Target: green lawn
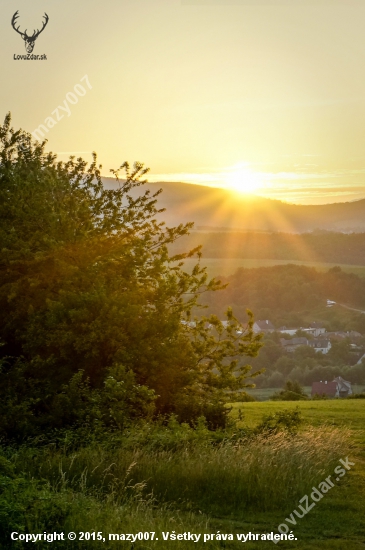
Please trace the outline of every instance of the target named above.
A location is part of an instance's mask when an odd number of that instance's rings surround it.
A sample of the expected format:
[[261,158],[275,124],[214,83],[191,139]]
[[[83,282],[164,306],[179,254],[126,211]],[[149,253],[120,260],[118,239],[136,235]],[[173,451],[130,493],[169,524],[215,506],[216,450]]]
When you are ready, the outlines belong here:
[[[239,407],[243,414],[243,424],[253,426],[260,422],[264,415],[279,410],[300,408],[306,425],[319,426],[327,424],[350,428],[351,432],[347,456],[355,465],[303,519],[298,519],[297,524],[293,529],[297,541],[280,542],[277,546],[290,549],[315,550],[359,550],[365,548],[365,400],[330,400],[326,401],[288,402],[233,403],[232,417],[237,417]],[[216,519],[216,527],[224,532],[246,532],[250,531],[263,532],[276,531],[276,527],[294,512],[291,505],[284,513],[248,513],[243,523],[228,518],[224,521]],[[246,542],[244,548],[255,549],[273,548],[273,542]],[[334,472],[329,470],[323,472],[323,479]]]
[[[326,271],[338,264],[346,273],[352,273],[365,278],[365,266],[348,265],[342,264],[315,262],[311,262],[292,260],[253,259],[237,259],[231,258],[227,259],[223,258],[205,258],[204,255],[201,261],[202,265],[206,266],[209,277],[224,276],[228,276],[235,273],[239,267],[249,268],[262,267],[270,267],[276,265],[284,265],[291,264],[302,265],[310,267],[314,267],[318,270],[322,271]],[[192,258],[184,261],[186,267],[189,271],[196,263],[196,259]]]

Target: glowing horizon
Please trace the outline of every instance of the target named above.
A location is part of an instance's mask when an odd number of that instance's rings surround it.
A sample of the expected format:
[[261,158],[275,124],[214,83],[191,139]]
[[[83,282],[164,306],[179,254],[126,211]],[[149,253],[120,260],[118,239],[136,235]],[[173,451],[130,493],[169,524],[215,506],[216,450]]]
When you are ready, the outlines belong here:
[[[284,202],[299,204],[322,204],[360,200],[365,197],[365,188],[361,185],[357,184],[357,176],[363,177],[363,171],[354,174],[353,171],[308,173],[282,172],[261,172],[255,171],[245,162],[240,162],[215,172],[203,172],[191,173],[187,172],[163,174],[148,173],[147,180],[153,182],[164,182],[192,184],[225,189],[243,195],[251,195],[280,200]],[[349,183],[345,184],[349,177],[353,180]]]
[[[314,5],[288,6],[289,2],[270,5],[247,5],[243,2],[184,3],[167,0],[123,0],[106,3],[64,0],[63,5],[47,4],[49,24],[36,43],[35,52],[48,55],[46,62],[16,61],[12,57],[25,51],[23,42],[10,23],[16,8],[26,28],[37,28],[45,9],[43,0],[18,0],[16,7],[7,0],[0,6],[0,52],[5,85],[0,88],[1,117],[11,110],[14,127],[32,132],[49,121],[46,131],[47,149],[58,153],[63,161],[72,150],[90,160],[92,151],[96,151],[106,177],[124,162],[142,161],[151,169],[150,180],[175,181],[214,186],[295,203],[314,204],[354,200],[365,197],[365,152],[363,148],[365,122],[364,3],[339,0]],[[110,32],[110,21],[123,21],[123,34]],[[54,114],[68,98],[67,109]],[[81,93],[75,96],[75,85]]]

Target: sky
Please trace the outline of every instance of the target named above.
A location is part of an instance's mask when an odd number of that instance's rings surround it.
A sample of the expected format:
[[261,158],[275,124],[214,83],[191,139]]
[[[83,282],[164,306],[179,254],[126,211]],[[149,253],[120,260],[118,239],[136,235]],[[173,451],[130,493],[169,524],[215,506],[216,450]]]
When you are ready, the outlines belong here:
[[[178,181],[225,187],[291,202],[313,204],[353,200],[365,198],[365,3],[360,0],[177,0],[33,0],[2,0],[0,7],[0,61],[1,65],[0,120],[11,110],[13,125],[32,133],[43,124],[49,148],[65,161],[70,153],[91,160],[91,152],[96,151],[105,176],[126,161],[141,161],[151,169],[149,179],[155,181]],[[29,35],[41,27],[44,13],[48,13],[48,24],[34,43],[33,55],[46,55],[47,59],[17,59],[26,54],[24,39],[10,25],[16,10],[18,14],[15,26]]]

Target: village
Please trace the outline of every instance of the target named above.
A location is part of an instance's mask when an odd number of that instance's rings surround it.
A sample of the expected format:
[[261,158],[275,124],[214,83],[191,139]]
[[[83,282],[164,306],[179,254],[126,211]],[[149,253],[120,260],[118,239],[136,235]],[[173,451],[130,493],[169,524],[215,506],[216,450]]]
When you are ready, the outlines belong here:
[[[281,346],[288,355],[293,354],[299,347],[306,346],[311,348],[317,353],[326,355],[330,350],[334,342],[347,341],[353,353],[357,355],[358,359],[356,364],[361,365],[365,355],[364,336],[356,331],[334,331],[328,332],[323,324],[315,321],[311,323],[306,327],[298,327],[290,328],[283,326],[276,328],[269,319],[254,321],[253,330],[255,334],[262,334],[279,333],[281,336],[279,340]],[[351,396],[353,392],[351,382],[344,380],[340,375],[331,380],[321,380],[312,382],[311,396],[325,396],[331,398]]]

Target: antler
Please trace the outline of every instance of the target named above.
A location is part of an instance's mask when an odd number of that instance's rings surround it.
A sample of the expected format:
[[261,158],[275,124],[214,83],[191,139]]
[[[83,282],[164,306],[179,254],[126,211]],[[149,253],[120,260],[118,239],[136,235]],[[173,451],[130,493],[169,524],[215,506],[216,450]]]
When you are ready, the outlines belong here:
[[49,19],[48,15],[45,13],[43,17],[44,17],[45,21],[44,20],[43,25],[41,29],[41,30],[34,31],[32,38],[35,40],[44,29],[48,23]]
[[22,37],[24,39],[26,35],[20,31],[19,32],[20,25],[16,28],[15,26],[17,18],[19,17],[18,12],[17,10],[14,15],[11,22],[12,26],[16,32],[18,32]]

